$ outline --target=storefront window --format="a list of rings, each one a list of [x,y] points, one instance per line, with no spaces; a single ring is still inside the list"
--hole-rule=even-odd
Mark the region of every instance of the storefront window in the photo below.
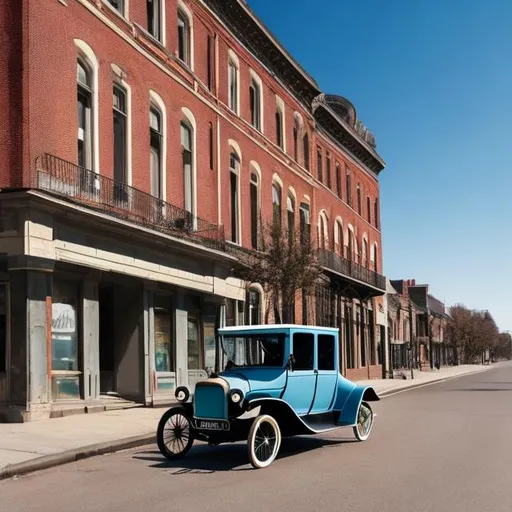
[[[80,382],[77,315],[78,292],[76,283],[54,280],[52,303],[52,323],[51,327],[52,349],[52,364],[53,380],[52,393],[54,399],[80,398]]]
[[[205,316],[203,319],[203,328],[204,350],[204,364],[206,371],[210,372],[214,371],[215,367],[216,346],[215,331],[215,316]]]
[[[167,299],[155,297],[154,318],[155,357],[155,368],[157,372],[170,372],[174,371],[174,359],[172,339],[171,320],[171,313]]]
[[[4,373],[6,370],[6,356],[7,336],[6,323],[7,317],[6,290],[6,286],[4,283],[0,283],[0,372]]]
[[[198,316],[194,313],[189,313],[188,318],[188,333],[187,337],[188,353],[188,369],[202,369],[201,365],[200,348],[200,344],[198,324]]]

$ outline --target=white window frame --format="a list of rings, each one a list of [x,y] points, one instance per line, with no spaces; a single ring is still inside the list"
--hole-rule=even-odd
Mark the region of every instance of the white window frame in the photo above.
[[[281,137],[282,145],[281,147],[282,151],[286,153],[287,148],[286,125],[286,118],[285,113],[286,111],[284,101],[280,97],[276,95],[276,111],[279,111],[281,115]]]
[[[230,164],[231,158],[231,154],[234,153],[238,157],[239,165],[236,173],[237,177],[237,196],[236,200],[237,204],[237,210],[236,214],[237,224],[237,241],[229,240],[231,244],[242,245],[242,229],[241,198],[241,185],[242,181],[241,177],[242,173],[242,155],[239,144],[230,139],[228,142],[229,148],[229,168],[230,178],[233,171]],[[230,205],[231,203],[231,188],[229,188],[230,198]],[[230,225],[232,219],[230,215]]]
[[[149,104],[159,111],[161,116],[162,130],[161,128],[162,137],[161,160],[161,174],[162,196],[160,199],[167,201],[166,184],[166,172],[167,150],[167,115],[165,103],[159,94],[152,90],[151,89],[149,93],[150,99]]]
[[[264,133],[264,104],[263,83],[261,79],[254,70],[250,69],[250,87],[256,86],[258,94],[258,112],[256,112],[257,123],[259,126],[252,124],[252,118],[250,121],[252,126],[262,133]]]
[[[197,229],[197,125],[195,117],[191,111],[186,107],[182,107],[182,118],[180,121],[180,144],[181,142],[181,122],[185,121],[191,129],[192,133],[192,183],[191,182],[192,190],[192,199],[193,203],[192,207],[193,223],[193,230]]]
[[[91,114],[92,130],[92,139],[91,143],[92,157],[92,161],[91,170],[95,173],[100,174],[99,143],[99,115],[98,117],[99,107],[98,91],[99,83],[99,64],[94,52],[90,46],[82,40],[76,39],[75,38],[74,43],[77,49],[77,60],[80,58],[88,64],[92,73],[92,82],[93,86],[92,95],[92,110]]]
[[[166,9],[165,4],[166,0],[157,0],[159,3],[158,9],[159,13],[159,37],[152,35],[150,31],[149,26],[147,28],[149,33],[164,46],[166,45]]]
[[[189,45],[188,52],[188,57],[189,63],[185,59],[184,64],[190,67],[191,70],[194,71],[194,31],[193,16],[192,12],[182,0],[178,0],[177,4],[177,8],[176,15],[178,20],[178,14],[181,12],[182,15],[187,18],[189,31],[188,36],[188,41]],[[179,54],[179,47],[177,50],[177,54]]]
[[[235,114],[240,115],[240,65],[239,60],[235,53],[230,49],[228,51],[228,106]],[[236,84],[235,90],[236,96],[236,105],[233,105],[232,98],[231,99],[232,80],[231,67],[235,68]]]
[[[122,12],[116,8],[111,4],[109,0],[103,0],[103,4],[104,4],[114,12],[124,18],[128,19],[129,8],[129,4],[130,0],[123,0],[123,7]]]
[[[124,89],[126,94],[126,146],[126,185],[132,187],[132,112],[132,91],[130,85],[121,77],[116,73],[116,69],[120,69],[115,65],[111,65],[112,69],[117,76],[113,80],[112,86],[117,83],[120,87]]]

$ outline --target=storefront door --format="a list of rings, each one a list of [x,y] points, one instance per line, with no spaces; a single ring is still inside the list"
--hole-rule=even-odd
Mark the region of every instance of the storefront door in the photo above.
[[[0,281],[0,403],[7,401],[7,362],[8,324],[8,318],[7,307],[8,303],[7,292],[7,284]]]

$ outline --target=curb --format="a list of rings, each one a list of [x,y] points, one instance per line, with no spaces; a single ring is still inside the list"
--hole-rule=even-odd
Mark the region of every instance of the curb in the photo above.
[[[461,374],[449,376],[427,382],[417,383],[402,387],[398,389],[391,389],[378,394],[380,397],[384,398],[388,397],[404,392],[444,382],[469,375],[486,371],[491,368],[485,368],[466,372]]]
[[[133,448],[156,442],[156,435],[152,433],[134,436],[117,441],[99,443],[55,454],[38,457],[34,459],[20,463],[9,465],[0,469],[0,480],[2,480],[69,463],[92,457],[106,454]]]

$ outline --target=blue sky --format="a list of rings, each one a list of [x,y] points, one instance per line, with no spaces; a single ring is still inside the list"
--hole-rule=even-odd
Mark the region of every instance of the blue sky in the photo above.
[[[359,117],[375,134],[378,150],[387,165],[380,178],[381,190],[384,272],[390,279],[415,278],[417,283],[429,283],[430,292],[448,305],[462,303],[471,308],[489,310],[502,330],[512,329],[510,290],[512,286],[512,213],[512,0],[329,0],[313,3],[309,0],[249,0],[250,6],[291,53],[316,80],[324,92],[345,96],[353,102]]]

